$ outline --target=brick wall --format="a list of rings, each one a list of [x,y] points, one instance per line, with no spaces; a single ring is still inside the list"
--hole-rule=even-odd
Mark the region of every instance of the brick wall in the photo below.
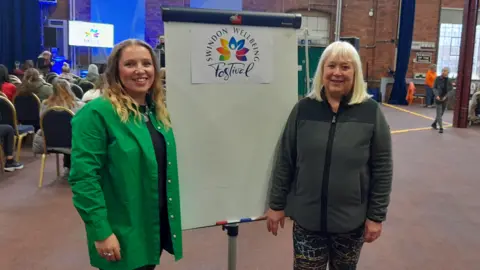
[[[190,0],[145,0],[146,10],[146,28],[145,39],[150,45],[155,46],[158,42],[158,37],[164,33],[164,29],[163,22],[161,14],[161,6],[188,7],[190,6]]]
[[[394,68],[395,46],[387,41],[396,37],[398,14],[398,0],[343,0],[343,7],[341,36],[355,36],[360,38],[361,47],[360,51],[365,75],[371,80],[378,80],[385,75],[388,67]],[[250,11],[283,12],[310,12],[321,11],[330,15],[331,41],[334,37],[336,0],[243,0],[243,9]],[[414,35],[413,40],[426,41],[438,43],[438,37],[440,6],[452,8],[463,8],[463,0],[417,0]],[[157,44],[158,36],[164,33],[163,22],[161,16],[161,6],[190,6],[190,0],[146,0],[146,27],[145,40],[153,46]],[[76,20],[90,20],[90,0],[76,0]],[[68,18],[68,0],[59,0],[52,18]],[[412,63],[416,52],[412,52],[407,76],[412,76],[416,72],[425,72],[429,65]],[[375,15],[371,18],[368,13],[372,7]],[[436,52],[434,52],[434,63],[436,58]]]
[[[75,12],[75,19],[77,20],[86,21],[90,21],[91,17],[91,1],[89,0],[76,0],[75,3],[76,7]]]
[[[350,0],[344,1],[341,36],[354,36],[360,38],[360,55],[362,60],[364,75],[369,80],[377,80],[384,75],[389,67],[394,68],[394,64],[395,46],[389,40],[395,38],[397,29],[398,5],[398,1],[380,0],[375,1],[365,0]],[[372,17],[368,15],[371,8],[374,12]]]
[[[464,7],[464,0],[443,0],[442,3],[442,7],[449,8],[459,8],[463,9]]]
[[[375,6],[376,1],[368,0],[343,0],[343,7],[341,31],[341,36],[350,36],[359,37],[361,45],[360,53],[362,60],[365,75],[373,79],[378,79],[385,74],[388,66],[393,67],[395,47],[392,43],[382,43],[382,41],[389,40],[395,37],[397,27],[398,7],[398,1],[384,0],[378,0],[378,6]],[[334,39],[336,4],[335,0],[271,0],[243,0],[243,10],[251,10],[275,12],[288,12],[293,11],[297,12],[318,11],[324,12],[330,15],[331,40]],[[369,17],[370,8],[376,8],[374,17]],[[373,48],[367,48],[366,46],[373,46]]]
[[[49,9],[50,14],[49,18],[52,19],[65,20],[69,20],[70,16],[69,4],[69,0],[57,0],[57,5],[54,6]]]
[[[243,0],[243,10],[253,11],[268,12],[281,12],[282,8],[282,1],[274,0]],[[285,0],[286,3],[289,0]],[[290,0],[291,3],[294,0]]]
[[[418,41],[423,41],[432,42],[436,43],[436,48],[438,48],[439,22],[441,7],[441,0],[430,0],[428,1],[417,1],[416,4],[415,25],[413,37],[413,40]],[[412,50],[407,76],[410,77],[415,73],[424,73],[427,71],[430,64],[422,64],[414,63],[413,60],[415,58],[416,52]],[[433,54],[432,63],[436,63],[437,53],[437,49]]]

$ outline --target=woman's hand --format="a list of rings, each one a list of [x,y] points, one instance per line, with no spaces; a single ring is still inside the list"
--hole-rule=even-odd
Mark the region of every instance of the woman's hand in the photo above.
[[[265,215],[267,220],[267,228],[269,232],[276,236],[278,231],[278,224],[280,224],[281,228],[284,228],[285,214],[284,210],[278,211],[274,211],[276,210],[269,209]]]
[[[95,246],[99,255],[109,261],[119,261],[121,258],[120,249],[120,245],[117,238],[113,233],[109,237],[102,241],[95,241]]]
[[[365,229],[364,236],[365,242],[370,243],[371,243],[381,236],[382,228],[382,223],[375,222],[367,219],[367,220],[365,223]]]

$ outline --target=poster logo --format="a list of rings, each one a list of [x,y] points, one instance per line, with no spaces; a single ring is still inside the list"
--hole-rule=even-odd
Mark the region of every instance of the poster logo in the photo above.
[[[217,50],[220,54],[219,60],[222,61],[227,61],[230,59],[231,55],[231,51],[235,51],[236,56],[237,60],[242,61],[247,61],[246,53],[250,52],[248,48],[244,48],[245,43],[245,39],[239,40],[238,43],[235,39],[235,37],[231,37],[230,41],[229,42],[226,40],[222,38],[220,39],[221,47],[217,48]]]
[[[255,68],[256,64],[260,61],[260,50],[254,36],[250,33],[239,27],[234,27],[232,28],[221,28],[209,37],[205,53],[206,61],[211,70],[214,74],[215,78],[220,78],[227,81],[234,77],[250,77]]]

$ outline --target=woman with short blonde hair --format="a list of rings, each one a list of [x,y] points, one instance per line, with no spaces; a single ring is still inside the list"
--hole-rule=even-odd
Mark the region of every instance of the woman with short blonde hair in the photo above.
[[[349,103],[351,105],[361,103],[369,99],[369,97],[363,77],[362,65],[360,57],[355,48],[347,45],[350,43],[342,42],[336,42],[327,47],[323,53],[319,61],[315,75],[313,79],[313,83],[311,91],[308,96],[322,102],[321,91],[325,84],[323,76],[326,62],[329,58],[349,59],[348,61],[352,66],[355,71],[351,100],[350,98]]]
[[[288,119],[279,143],[272,175],[272,183],[269,198],[269,209],[266,214],[268,231],[277,236],[279,224],[283,228],[286,212],[294,220],[293,231],[294,270],[312,269],[325,270],[328,264],[330,270],[356,269],[362,247],[364,242],[373,242],[380,236],[389,204],[392,178],[392,156],[390,130],[378,103],[368,97],[363,80],[360,58],[355,48],[347,42],[334,42],[326,48],[319,62],[311,93],[295,105]]]

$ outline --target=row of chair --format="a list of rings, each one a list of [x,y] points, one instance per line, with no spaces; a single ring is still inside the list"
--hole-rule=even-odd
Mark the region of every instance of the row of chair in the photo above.
[[[33,125],[23,125],[19,123],[17,115],[17,111],[14,105],[3,93],[0,97],[0,124],[10,125],[14,130],[15,134],[14,135],[14,145],[17,149],[16,154],[16,160],[19,161],[22,144],[23,140],[26,136],[35,132],[35,129]],[[36,114],[39,115],[39,109]]]
[[[94,84],[81,78],[77,76],[74,77],[74,82],[71,83],[71,89],[77,98],[82,99],[83,96],[87,91],[95,88]],[[57,73],[52,72],[46,75],[46,82],[50,84],[52,84],[54,79],[59,77]]]
[[[40,101],[36,95],[32,93],[32,96],[18,96],[13,100],[22,104],[18,106],[24,106],[28,101],[31,106],[39,106],[31,110],[36,112],[39,119],[39,126],[43,133],[44,143],[44,150],[42,156],[39,182],[38,186],[42,188],[46,156],[49,154],[56,154],[57,164],[57,177],[60,173],[59,154],[70,154],[71,144],[71,120],[75,114],[72,111],[66,108],[58,106],[52,107],[47,110],[40,116],[39,111]],[[35,129],[33,125],[25,125],[19,124],[16,107],[6,96],[0,94],[0,124],[4,124],[12,126],[14,130],[14,145],[17,149],[16,154],[16,160],[19,161],[22,144],[23,139],[28,135],[33,134]],[[4,161],[4,157],[0,157],[3,167]]]

